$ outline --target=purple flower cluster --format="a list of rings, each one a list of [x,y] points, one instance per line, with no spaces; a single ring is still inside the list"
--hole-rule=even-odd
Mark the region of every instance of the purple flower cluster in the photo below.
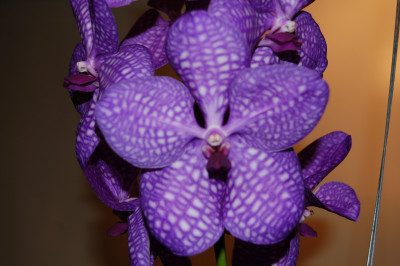
[[[226,230],[235,237],[234,265],[267,265],[275,263],[292,266],[297,260],[300,235],[315,236],[315,232],[303,222],[310,212],[307,207],[316,206],[354,220],[358,218],[360,204],[354,191],[347,185],[337,182],[323,184],[313,195],[312,191],[321,180],[341,162],[350,150],[351,138],[343,132],[334,132],[319,139],[298,154],[291,148],[311,132],[320,120],[328,100],[329,92],[328,86],[321,76],[327,65],[325,40],[311,15],[301,10],[313,0],[200,0],[194,1],[172,0],[149,0],[151,8],[136,23],[123,41],[119,42],[117,28],[110,8],[130,4],[134,0],[70,0],[82,39],[75,49],[71,60],[69,76],[63,81],[81,117],[77,131],[76,149],[78,160],[96,194],[108,206],[122,219],[108,231],[111,236],[128,232],[131,265],[150,265],[158,255],[164,263],[172,265],[187,265],[191,262],[185,257],[203,252],[218,241]],[[154,71],[168,62],[183,81],[167,77],[154,75]],[[170,20],[165,20],[159,12],[165,13]],[[184,5],[187,12],[181,14]]]

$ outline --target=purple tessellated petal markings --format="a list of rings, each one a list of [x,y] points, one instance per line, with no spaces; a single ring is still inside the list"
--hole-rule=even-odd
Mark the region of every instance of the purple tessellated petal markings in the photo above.
[[[171,65],[180,76],[191,92],[203,112],[207,126],[216,125],[218,126],[222,124],[224,114],[228,106],[228,86],[241,69],[250,65],[250,51],[240,32],[224,22],[211,16],[205,11],[193,11],[184,15],[172,25],[169,33],[167,37],[166,52]]]
[[[286,149],[291,147],[311,132],[320,120],[328,100],[329,92],[328,84],[322,80],[317,72],[301,67],[293,65],[275,65],[243,70],[232,83],[230,89],[230,120],[225,127],[226,134],[238,133],[245,139],[248,145],[266,151],[276,151]]]
[[[252,57],[251,64],[251,68],[255,68],[266,65],[271,65],[278,64],[279,62],[279,57],[275,54],[271,48],[267,47],[257,47],[254,52]]]
[[[195,137],[201,138],[204,130],[197,125],[193,111],[193,99],[185,86],[178,81],[168,77],[149,77],[145,78],[139,78],[123,81],[110,87],[103,95],[102,99],[97,104],[95,113],[97,122],[106,140],[112,149],[127,161],[138,167],[145,168],[159,168],[169,165],[179,158],[183,152],[187,143]]]
[[[128,242],[130,262],[130,266],[143,266],[154,265],[151,263],[150,244],[150,240],[140,208],[138,208],[128,217]]]
[[[286,238],[298,223],[304,210],[304,186],[299,162],[295,153],[292,149],[280,152],[267,153],[255,148],[249,147],[239,136],[229,138],[232,146],[229,156],[232,163],[232,170],[228,173],[227,188],[223,209],[223,217],[225,228],[233,235],[239,239],[257,244],[274,244]]]
[[[110,8],[113,8],[125,6],[131,4],[133,2],[138,1],[136,0],[106,0],[107,3]]]
[[[100,87],[102,91],[107,90],[108,87],[121,81],[136,78],[148,77],[153,75],[154,71],[151,55],[146,48],[140,45],[128,45],[123,47],[115,54],[109,54],[99,57],[99,69],[98,67],[100,82]]]
[[[271,0],[271,3],[276,2],[277,6],[282,12],[284,14],[289,18],[293,18],[295,14],[313,2],[315,1],[313,0],[295,0],[297,1],[289,0]],[[279,12],[280,11],[274,10],[271,11],[275,11]]]
[[[126,39],[122,42],[121,47],[128,45],[135,44],[139,44],[145,46],[150,52],[152,56],[154,67],[156,69],[168,63],[168,61],[165,52],[165,43],[166,37],[168,33],[169,27],[171,22],[165,21],[157,11],[152,9],[145,12],[138,20],[132,28],[128,35]]]
[[[72,0],[70,1],[76,21],[83,44],[87,55],[89,55],[93,47],[93,24],[91,18],[90,10],[89,5],[89,1],[87,0]]]
[[[322,74],[325,70],[328,64],[327,57],[327,47],[325,39],[321,32],[319,27],[310,14],[306,12],[301,12],[294,20],[297,24],[296,35],[300,36],[299,41],[302,43],[301,48],[299,51],[300,60],[299,65],[312,69]]]
[[[340,131],[334,131],[318,139],[299,152],[298,156],[301,164],[305,186],[312,191],[323,179],[326,176],[338,165],[342,162],[349,152],[351,148],[352,142],[351,137],[345,133]]]
[[[351,187],[346,184],[339,182],[332,181],[324,184],[319,187],[314,194],[326,207],[326,209],[337,214],[354,221],[358,220],[360,209],[360,203],[355,192]]]
[[[224,0],[213,0],[209,6],[208,11],[212,16],[220,19],[233,26],[240,31],[246,40],[251,50],[252,50],[263,34],[272,26],[271,22],[272,22],[266,14],[258,12],[247,0],[238,0],[234,1]]]
[[[138,185],[137,180],[140,170],[125,161],[112,151],[105,141],[102,139],[84,169],[85,174],[92,188],[98,197],[109,207],[118,211],[132,211],[139,207],[140,203],[138,197]]]
[[[174,254],[187,256],[197,254],[203,252],[215,243],[220,237],[224,230],[221,217],[222,212],[221,207],[225,190],[225,182],[210,178],[206,169],[207,162],[202,153],[201,149],[204,144],[202,140],[196,140],[189,143],[183,155],[171,165],[165,168],[159,170],[144,172],[141,177],[140,183],[141,195],[141,205],[145,215],[150,232],[162,243],[168,247]]]

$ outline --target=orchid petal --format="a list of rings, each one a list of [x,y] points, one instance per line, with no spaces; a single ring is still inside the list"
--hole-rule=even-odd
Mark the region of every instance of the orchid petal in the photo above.
[[[259,12],[265,12],[272,11],[270,7],[275,5],[271,4],[275,1],[273,0],[249,0],[250,4]]]
[[[232,80],[242,68],[250,65],[250,52],[248,47],[240,33],[229,25],[218,19],[210,16],[206,11],[193,11],[182,16],[172,25],[167,38],[166,52],[172,66],[186,84],[205,115],[205,120],[207,125],[222,125],[223,117],[228,105],[228,87]]]
[[[145,46],[149,50],[151,54],[153,59],[154,67],[156,69],[168,63],[165,52],[165,42],[166,38],[169,28],[170,22],[164,20],[156,10],[152,9],[144,13],[135,24],[132,28],[128,34],[128,36],[121,45],[121,47],[128,45],[135,44],[139,44]]]
[[[80,34],[85,50],[87,55],[89,55],[93,47],[93,27],[88,0],[72,0],[70,1],[73,11]]]
[[[267,47],[257,47],[254,52],[252,58],[251,64],[251,68],[256,68],[261,66],[268,65],[278,64],[279,62],[279,57],[275,54],[271,48]]]
[[[216,0],[211,2],[209,6],[208,11],[212,16],[220,19],[233,26],[242,33],[243,37],[246,39],[249,46],[251,50],[261,37],[265,31],[269,29],[272,26],[271,21],[265,14],[257,12],[252,5],[248,1],[244,0],[229,1],[223,0]]]
[[[312,69],[322,74],[325,70],[328,64],[327,57],[327,47],[326,42],[322,34],[318,25],[314,20],[310,14],[306,12],[301,12],[294,20],[297,24],[297,28],[296,33],[300,38],[299,40],[302,44],[301,48],[299,51],[300,61],[299,65]]]
[[[77,64],[78,62],[86,60],[86,54],[84,45],[82,43],[78,43],[75,47],[72,55],[70,60],[69,71],[69,76],[73,76],[81,72],[78,71]]]
[[[305,185],[308,189],[313,190],[323,179],[326,176],[338,165],[342,162],[349,152],[352,144],[351,137],[345,133],[340,131],[335,131],[324,136],[318,139],[299,152],[298,156],[302,167],[302,171]]]
[[[85,168],[88,161],[100,141],[100,139],[96,132],[95,113],[95,108],[98,100],[99,92],[100,91],[96,90],[93,95],[88,111],[82,116],[79,122],[76,134],[76,152],[77,158],[83,170]]]
[[[357,196],[355,192],[351,187],[346,184],[339,182],[329,182],[320,186],[314,194],[326,207],[326,209],[339,215],[351,220],[356,221],[358,220],[360,209],[360,203]]]
[[[102,90],[106,90],[110,86],[124,80],[135,78],[139,78],[151,76],[154,71],[151,56],[146,48],[140,45],[131,45],[123,47],[116,53],[99,57],[99,68],[98,68],[100,80],[100,86]]]
[[[307,135],[316,126],[320,119],[327,103],[329,92],[328,86],[321,78],[317,72],[294,65],[271,65],[242,71],[230,86],[230,119],[225,128],[227,134],[240,133],[249,145],[267,151],[283,150],[291,147]]]
[[[234,246],[232,264],[234,266],[244,266],[263,265],[292,266],[296,265],[296,263],[299,252],[300,235],[295,232],[284,240],[275,244],[269,245],[257,245],[247,242],[245,242],[239,239],[235,239]]]
[[[317,237],[317,232],[310,226],[305,223],[300,223],[299,226],[299,231],[302,236],[309,237]]]
[[[139,206],[139,200],[131,195],[135,191],[136,180],[139,174],[139,169],[129,164],[116,155],[102,139],[84,169],[84,171],[92,188],[98,197],[109,207],[115,210],[122,211],[132,211]]]
[[[298,223],[304,210],[304,187],[302,179],[300,166],[296,155],[292,149],[280,152],[267,153],[255,148],[249,148],[241,138],[230,138],[231,150],[229,156],[232,163],[232,168],[228,174],[227,189],[223,209],[223,216],[225,228],[236,237],[255,244],[274,244],[286,238]]]
[[[142,215],[140,208],[138,208],[128,217],[128,242],[130,261],[130,266],[146,266],[150,265],[150,242],[149,237]]]
[[[147,221],[148,226],[151,232],[159,241],[170,249],[174,254],[187,256],[200,253],[212,246],[220,237],[224,230],[221,218],[221,204],[225,189],[224,182],[209,178],[206,168],[206,160],[201,151],[203,142],[198,140],[190,142],[181,158],[173,163],[172,165],[160,170],[146,172],[142,174],[140,181],[141,197],[141,205]]]
[[[106,0],[109,7],[112,8],[120,7],[129,5],[130,4],[133,2],[138,1],[136,0]]]
[[[285,15],[289,18],[293,18],[294,15],[301,10],[313,2],[315,1],[313,0],[295,0],[297,1],[289,0],[276,0],[276,2],[279,2],[280,7]]]
[[[89,0],[90,8],[90,12],[93,25],[94,36],[93,41],[93,50],[90,52],[89,57],[95,57],[96,55],[116,52],[118,50],[119,40],[118,32],[115,20],[113,15],[106,1],[107,0]]]
[[[204,130],[197,125],[193,111],[193,100],[187,88],[181,83],[169,77],[154,77],[140,78],[123,81],[110,87],[96,106],[96,117],[98,125],[111,148],[127,161],[138,167],[145,168],[157,168],[169,165],[179,158],[183,152],[186,144],[192,139],[197,136],[201,137]]]

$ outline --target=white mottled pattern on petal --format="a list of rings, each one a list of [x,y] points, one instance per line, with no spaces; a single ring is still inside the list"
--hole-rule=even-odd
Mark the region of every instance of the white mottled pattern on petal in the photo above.
[[[153,77],[139,78],[123,81],[107,89],[96,107],[96,120],[106,140],[112,149],[123,158],[135,166],[143,168],[157,168],[169,165],[181,156],[187,143],[196,136],[201,137],[204,131],[198,126],[193,113],[193,99],[185,86],[180,82],[168,77]]]
[[[328,86],[317,72],[294,65],[271,65],[242,71],[237,78],[232,82],[230,92],[230,119],[224,130],[229,134],[238,133],[244,137],[248,145],[268,151],[282,150],[291,147],[307,135],[318,123],[326,106],[329,94]]]
[[[275,54],[271,48],[267,47],[257,47],[254,52],[252,58],[251,64],[251,68],[254,68],[266,65],[270,65],[277,64],[280,62],[279,57]]]
[[[274,244],[288,237],[299,221],[304,209],[304,186],[301,174],[300,164],[294,151],[290,149],[282,152],[266,153],[258,149],[248,147],[240,137],[229,138],[231,145],[230,158],[232,167],[228,175],[227,188],[223,209],[223,217],[225,228],[234,236],[242,240],[257,244]]]
[[[128,242],[130,261],[130,266],[146,266],[153,265],[150,262],[150,242],[149,237],[142,215],[140,208],[138,208],[128,217]]]
[[[90,13],[89,5],[89,1],[87,0],[71,0],[70,2],[72,7],[79,30],[81,38],[83,42],[87,54],[89,55],[93,47],[93,26]]]
[[[99,64],[98,71],[99,71],[100,85],[102,91],[106,90],[110,86],[124,80],[135,78],[139,78],[151,76],[154,72],[151,56],[146,48],[140,45],[128,45],[123,47],[116,53],[99,57],[98,64]]]
[[[146,172],[142,174],[140,181],[141,199],[141,205],[147,221],[148,226],[151,232],[158,240],[169,248],[174,254],[187,256],[200,253],[212,246],[218,240],[222,234],[224,229],[221,219],[221,208],[225,187],[224,182],[209,178],[206,168],[206,160],[202,154],[201,148],[204,143],[199,140],[190,143],[182,157],[170,166],[160,170]]]
[[[172,25],[167,38],[166,50],[169,61],[172,66],[179,75],[190,90],[193,96],[199,104],[204,114],[207,125],[221,125],[224,113],[228,105],[228,87],[232,80],[238,73],[243,68],[250,65],[250,50],[240,32],[224,22],[216,18],[212,17],[205,11],[193,11],[182,16]]]

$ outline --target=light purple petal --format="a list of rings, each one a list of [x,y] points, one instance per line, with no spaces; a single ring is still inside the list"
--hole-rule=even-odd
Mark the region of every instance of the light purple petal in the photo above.
[[[122,47],[117,53],[103,56],[99,56],[99,60],[97,62],[99,66],[98,68],[100,81],[100,87],[102,91],[106,90],[110,86],[124,80],[151,76],[154,72],[151,56],[146,48],[140,45],[130,45]]]
[[[139,44],[145,46],[150,52],[152,56],[154,67],[156,69],[168,63],[165,52],[165,42],[166,38],[169,28],[170,22],[164,20],[156,10],[152,9],[144,13],[135,24],[128,35],[129,37],[126,38],[122,44],[121,47],[128,45],[135,44]]]
[[[254,68],[266,65],[271,65],[280,63],[279,62],[279,57],[275,54],[271,48],[267,47],[257,47],[254,52],[252,57],[251,64],[251,68]]]
[[[99,90],[96,90],[93,95],[89,108],[85,114],[83,114],[79,122],[76,134],[76,152],[77,158],[82,168],[85,169],[87,163],[90,157],[93,153],[95,149],[100,141],[98,134],[96,131],[95,114],[95,108],[98,100],[99,94]]]
[[[87,55],[89,55],[92,50],[93,46],[93,27],[88,0],[71,0],[70,2],[73,10],[80,34],[85,50]]]
[[[123,211],[132,211],[139,206],[139,200],[135,197],[138,189],[137,179],[139,175],[139,169],[131,165],[116,155],[102,139],[84,169],[84,171],[93,190],[103,203],[114,210]]]
[[[272,26],[271,21],[264,13],[257,12],[251,4],[246,0],[237,0],[233,1],[219,0],[211,1],[209,6],[208,11],[212,16],[218,18],[231,25],[242,33],[243,36],[246,40],[251,50],[266,30],[267,30]]]
[[[118,50],[119,39],[118,32],[115,20],[113,15],[106,1],[107,0],[89,0],[90,6],[90,10],[91,18],[93,25],[94,36],[93,41],[93,50],[90,52],[89,57],[94,57],[99,54],[113,53]]]
[[[169,165],[180,157],[184,150],[185,145],[192,139],[197,136],[201,138],[204,130],[197,125],[193,111],[193,100],[187,88],[180,82],[168,77],[149,77],[147,78],[140,78],[124,81],[112,86],[106,91],[96,107],[96,120],[102,132],[111,148],[127,161],[138,167],[145,168],[157,168]]]
[[[168,35],[166,49],[169,60],[172,66],[179,75],[190,90],[193,96],[200,106],[204,114],[207,125],[222,125],[223,117],[228,104],[228,87],[232,80],[242,68],[250,65],[250,51],[241,34],[231,26],[216,18],[212,17],[205,11],[194,11],[181,16],[172,26]]]
[[[149,237],[142,215],[140,208],[138,208],[128,217],[128,242],[130,261],[130,266],[146,266],[150,265],[150,242]]]
[[[131,3],[137,1],[135,0],[106,0],[109,7],[112,8],[120,7],[125,6],[131,4]]]
[[[282,150],[291,147],[307,135],[318,123],[326,106],[329,94],[328,86],[321,78],[317,72],[294,65],[271,65],[242,71],[238,77],[233,81],[230,87],[230,119],[225,128],[227,134],[238,133],[244,137],[248,145],[268,151]]]
[[[305,186],[312,191],[323,179],[326,176],[338,165],[342,162],[349,152],[352,144],[351,137],[345,133],[340,131],[335,131],[324,136],[316,140],[305,148],[298,154],[302,169]]]
[[[289,237],[282,241],[278,243],[271,245],[257,245],[247,242],[245,242],[239,239],[235,239],[234,246],[232,264],[234,266],[243,266],[266,265],[271,265],[292,266],[296,265],[299,249],[300,236],[295,230]]]
[[[141,205],[151,232],[159,241],[170,249],[174,254],[188,256],[200,253],[212,246],[218,240],[222,234],[224,229],[221,218],[221,206],[225,189],[224,182],[209,178],[206,168],[206,160],[203,155],[201,150],[204,143],[198,140],[190,143],[187,147],[185,152],[180,159],[176,161],[170,166],[160,170],[146,172],[142,174],[140,181],[141,197]]]
[[[228,174],[227,189],[223,210],[223,216],[225,228],[236,237],[255,244],[273,244],[285,239],[299,222],[304,209],[304,186],[301,175],[300,165],[294,150],[288,150],[280,152],[266,153],[259,149],[247,147],[244,141],[239,138],[229,138],[231,145],[229,157],[232,163],[232,168]]]
[[[329,182],[322,185],[316,190],[315,195],[326,207],[328,211],[329,210],[351,220],[356,221],[358,220],[360,209],[360,203],[355,192],[351,187],[346,184],[339,182]]]
[[[299,65],[312,69],[322,74],[325,70],[328,64],[327,57],[327,45],[318,25],[314,20],[310,14],[306,12],[301,12],[294,20],[297,24],[297,28],[296,33],[300,38],[299,40],[302,44],[300,51],[299,50],[300,61]]]

